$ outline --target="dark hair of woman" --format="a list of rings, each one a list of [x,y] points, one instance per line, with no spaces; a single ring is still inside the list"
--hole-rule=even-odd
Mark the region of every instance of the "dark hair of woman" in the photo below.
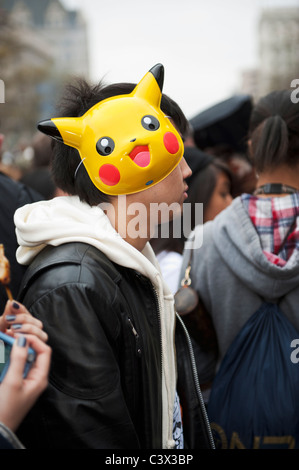
[[[257,172],[260,173],[266,170],[273,169],[283,164],[292,167],[296,166],[299,161],[299,105],[291,101],[291,90],[281,90],[279,91],[274,91],[259,100],[252,112],[249,127],[249,134],[251,154]]]
[[[78,195],[80,199],[92,206],[104,202],[109,202],[109,196],[103,193],[96,188],[90,179],[84,165],[80,165],[80,171],[75,175],[76,170],[81,160],[78,150],[61,143],[54,140],[53,146],[53,150],[52,172],[55,183],[61,190],[71,195]],[[79,117],[86,113],[88,110],[99,102],[113,96],[130,93],[136,85],[129,83],[120,83],[106,86],[101,82],[95,85],[88,84],[85,80],[79,79],[79,80],[67,86],[58,108],[58,115],[61,117]],[[188,122],[184,114],[178,105],[170,98],[163,93],[161,101],[161,108],[163,112],[172,118],[174,124],[183,137],[187,131],[188,127]]]
[[[215,189],[219,173],[224,173],[227,177],[232,186],[232,175],[228,166],[222,161],[216,158],[214,158],[212,162],[201,171],[192,176],[192,182],[190,185],[186,202],[190,203],[192,207],[191,214],[191,227],[193,231],[196,222],[195,213],[196,208],[195,203],[203,203],[203,222],[207,222],[205,215]]]

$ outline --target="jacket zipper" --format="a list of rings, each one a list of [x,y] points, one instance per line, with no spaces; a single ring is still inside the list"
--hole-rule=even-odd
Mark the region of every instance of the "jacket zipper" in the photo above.
[[[161,378],[161,382],[162,384],[163,376],[163,345],[162,336],[161,319],[160,306],[158,294],[154,286],[150,280],[142,276],[140,273],[136,272],[136,276],[140,279],[147,283],[151,288],[153,292],[156,306],[158,325],[159,330],[160,348],[160,360],[161,372],[160,370]],[[172,421],[170,424],[170,429],[172,429]],[[163,440],[163,434],[162,436],[162,442]],[[169,437],[168,435],[167,440]]]
[[[142,281],[144,283],[145,283],[150,286],[154,294],[155,301],[157,314],[159,332],[160,346],[160,355],[161,375],[161,380],[162,378],[162,367],[163,363],[162,348],[162,336],[161,327],[160,308],[159,301],[157,292],[151,281],[143,276],[138,272],[135,272],[136,277]]]
[[[160,342],[161,358],[161,382],[162,384],[163,376],[163,345],[162,336],[161,319],[160,306],[158,294],[155,287],[154,287],[152,283],[150,283],[152,287],[152,289],[154,293],[155,301],[157,309],[157,313],[159,328]],[[168,439],[173,440],[173,415],[169,417],[169,413],[167,409],[168,421],[168,430],[167,441],[170,440]],[[172,403],[172,411],[173,409],[174,403]],[[162,442],[163,440],[163,434],[162,436]],[[168,399],[169,401],[169,396]]]
[[[190,337],[186,327],[184,323],[180,317],[178,313],[176,313],[176,317],[181,324],[183,328],[187,342],[191,364],[192,372],[194,380],[195,388],[199,402],[206,426],[207,431],[210,443],[212,449],[215,449],[215,445],[211,430],[209,421],[205,406],[200,387],[194,355],[193,349]]]
[[[137,356],[141,358],[142,352],[140,345],[140,339],[139,335],[132,322],[130,317],[127,318],[127,319],[129,326],[130,327],[133,334],[135,338],[135,351]]]
[[[163,368],[163,361],[162,342],[161,321],[160,308],[158,295],[154,286],[150,283],[152,287],[152,289],[154,293],[155,301],[157,309],[157,315],[159,332],[160,346],[160,355],[161,373],[161,378],[162,380]]]

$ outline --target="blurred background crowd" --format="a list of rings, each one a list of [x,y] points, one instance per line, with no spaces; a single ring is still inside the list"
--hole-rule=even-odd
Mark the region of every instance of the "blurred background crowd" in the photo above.
[[[3,181],[1,192],[3,228],[8,232],[4,243],[8,259],[14,259],[17,244],[12,235],[14,231],[13,215],[19,206],[42,199],[51,199],[64,193],[53,184],[51,173],[52,143],[51,138],[36,131],[38,121],[55,117],[57,105],[67,82],[79,77],[94,83],[102,80],[107,83],[135,81],[159,61],[165,66],[165,83],[163,91],[179,104],[189,121],[189,132],[185,137],[185,157],[193,172],[188,182],[189,189],[187,202],[193,207],[199,202],[204,204],[202,222],[205,228],[219,213],[232,204],[233,199],[242,194],[251,197],[255,190],[258,176],[248,152],[249,125],[252,110],[260,98],[275,90],[286,90],[287,101],[278,106],[284,131],[290,126],[290,141],[284,156],[287,169],[287,178],[281,171],[285,166],[279,166],[278,177],[285,191],[293,181],[293,168],[286,159],[294,150],[297,162],[298,125],[288,121],[289,97],[288,91],[294,87],[294,99],[299,100],[299,0],[179,0],[153,0],[149,3],[138,0],[28,0],[0,0],[0,176]],[[162,273],[175,295],[181,279],[180,270],[186,236],[174,237],[171,223],[169,237],[155,236],[151,242],[160,264]],[[216,353],[216,337],[209,318],[198,299],[201,325],[212,352],[208,351],[206,369],[201,372],[201,385],[207,401],[213,378]],[[17,272],[18,266],[12,263],[12,293],[16,293],[24,271]],[[230,276],[220,274],[220,262],[216,261],[221,285],[225,287]],[[236,318],[228,322],[238,328],[241,309],[235,308]],[[273,115],[270,110],[265,119],[277,118],[276,98],[270,97],[275,103]],[[244,285],[238,279],[235,289],[238,295]],[[215,293],[225,305],[230,305],[216,289]],[[297,251],[298,230],[296,225],[295,237],[291,231],[290,239],[295,238]],[[257,136],[255,142],[261,140],[261,132],[254,127]],[[298,205],[297,201],[293,208],[297,223]],[[270,183],[276,183],[277,175],[271,174]],[[2,301],[2,311],[6,300],[3,290]],[[197,225],[191,216],[192,230]],[[249,307],[240,294],[240,302]],[[229,318],[234,309],[227,308]],[[255,50],[254,60],[248,55]],[[190,322],[189,330],[197,331]],[[4,193],[5,185],[9,187],[9,193]],[[248,229],[241,226],[240,234]],[[209,266],[208,256],[203,264]],[[275,287],[279,278],[275,273]],[[224,317],[221,305],[221,322]],[[298,193],[298,181],[294,192]],[[247,240],[241,235],[239,240]],[[207,237],[208,242],[214,237]]]
[[[212,0],[209,4],[198,2],[196,8],[193,0],[184,3],[185,14],[173,22],[180,6],[180,1],[162,4],[169,9],[169,17],[159,18],[159,11],[154,12],[165,29],[165,40],[168,44],[168,54],[164,51],[165,44],[161,42],[161,57],[156,57],[155,62],[163,62],[166,70],[166,82],[165,92],[178,102],[189,119],[193,133],[193,144],[201,150],[223,159],[229,166],[241,187],[232,186],[232,196],[238,195],[242,191],[250,192],[254,185],[253,170],[246,154],[246,141],[249,115],[253,104],[259,97],[275,89],[290,88],[292,81],[299,77],[299,2],[256,0],[250,3],[257,11],[251,37],[240,36],[236,18],[236,11],[245,25],[249,9],[247,0],[241,2]],[[150,6],[130,0],[124,3],[115,1],[107,2],[89,0],[80,3],[68,0],[0,0],[0,76],[2,87],[0,110],[0,132],[5,137],[2,145],[0,169],[14,179],[24,181],[49,198],[55,194],[55,189],[49,176],[51,145],[48,138],[36,132],[36,123],[40,120],[55,116],[55,107],[64,86],[75,75],[95,82],[95,73],[91,71],[97,53],[98,71],[96,79],[100,80],[110,73],[106,65],[106,51],[111,50],[111,38],[119,33],[126,42],[124,31],[128,31],[140,46],[140,55],[146,64],[145,71],[152,66],[154,50],[150,53],[150,45],[154,45],[155,25],[150,24],[150,10],[157,8],[156,1]],[[216,94],[209,96],[210,106],[204,105],[200,97],[209,94],[205,80],[213,81],[219,92],[226,78],[235,72],[228,67],[223,69],[221,58],[226,53],[228,58],[231,46],[226,40],[234,34],[234,28],[236,32],[234,40],[247,55],[245,43],[249,41],[255,44],[256,62],[250,69],[242,69],[241,53],[239,75],[235,79],[234,89],[217,101]],[[211,45],[210,62],[199,64],[202,71],[198,77],[194,77],[194,62],[202,60],[201,49],[209,49],[209,43],[196,42],[196,31],[192,32],[194,40],[192,44],[184,31],[197,20],[191,17],[193,7],[195,18],[199,10],[205,16],[205,11],[212,9],[211,37],[215,37],[219,45],[216,57]],[[172,56],[178,42],[183,48],[177,52],[175,64],[177,79],[180,83],[182,93],[171,94],[173,75]],[[109,61],[121,62],[121,43],[115,48],[113,58],[109,52]],[[219,66],[217,79],[213,74],[212,60]],[[99,42],[91,33],[96,27],[99,31]],[[144,24],[144,37],[140,36],[142,16]],[[227,4],[226,19],[218,18],[223,12]],[[184,97],[188,92],[191,97],[192,107]],[[131,57],[132,63],[139,61],[138,57]],[[89,11],[94,8],[94,22]],[[191,89],[195,79],[198,89]],[[140,64],[139,76],[145,72]],[[123,27],[118,26],[120,13]],[[119,75],[120,80],[126,80],[124,67],[124,76]],[[111,31],[111,37],[106,33],[108,27]],[[198,16],[198,29],[202,27]],[[225,28],[217,26],[224,23]],[[190,53],[193,59],[190,63]]]

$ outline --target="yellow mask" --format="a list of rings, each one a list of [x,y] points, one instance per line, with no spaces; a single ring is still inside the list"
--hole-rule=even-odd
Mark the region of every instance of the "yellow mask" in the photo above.
[[[40,131],[78,150],[82,161],[94,185],[102,192],[111,195],[119,195],[139,192],[161,181],[177,166],[183,154],[184,149],[182,139],[168,118],[160,109],[164,72],[162,64],[157,64],[145,75],[130,94],[118,95],[101,101],[87,111],[82,117],[58,118],[42,121],[37,125]]]

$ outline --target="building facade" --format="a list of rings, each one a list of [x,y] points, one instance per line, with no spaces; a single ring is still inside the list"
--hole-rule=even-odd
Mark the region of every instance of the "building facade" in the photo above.
[[[257,66],[255,69],[243,71],[242,76],[241,91],[252,95],[255,100],[264,95],[274,90],[290,88],[291,84],[294,79],[299,79],[299,8],[288,7],[284,8],[265,8],[262,12],[259,21],[257,32],[258,55]]]
[[[2,4],[2,9],[8,13],[11,24],[15,25],[22,30],[24,36],[32,31],[42,40],[42,45],[53,58],[54,67],[56,72],[84,76],[88,79],[89,71],[87,25],[80,11],[70,11],[65,8],[60,0],[0,0],[0,7]]]
[[[59,0],[0,0],[0,78],[5,88],[5,102],[0,105],[0,133],[6,134],[5,143],[13,151],[18,147],[26,145],[36,132],[36,124],[39,120],[46,119],[55,113],[56,104],[65,83],[74,76],[78,76],[89,79],[89,71],[87,26],[80,12],[67,10]]]
[[[259,94],[263,95],[275,89],[289,88],[292,80],[299,77],[299,8],[277,8],[273,9],[268,9],[264,10],[261,16],[259,24]]]

